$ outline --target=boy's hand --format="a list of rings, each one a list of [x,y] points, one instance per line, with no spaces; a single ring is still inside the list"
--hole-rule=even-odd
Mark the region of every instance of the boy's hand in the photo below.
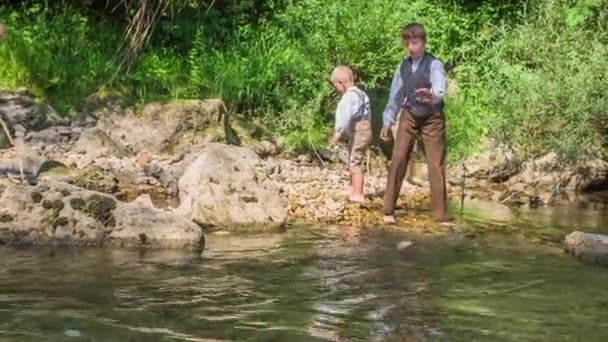
[[[390,128],[382,128],[380,133],[380,137],[382,141],[388,142],[390,140],[389,133]]]
[[[415,90],[415,92],[417,99],[418,100],[422,102],[430,102],[433,98],[433,92],[431,88],[420,88]]]

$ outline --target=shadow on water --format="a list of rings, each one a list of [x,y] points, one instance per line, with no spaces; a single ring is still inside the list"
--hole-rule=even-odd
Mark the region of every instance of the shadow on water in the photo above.
[[[249,340],[272,341],[558,341],[602,341],[608,339],[608,298],[605,294],[608,269],[585,265],[563,254],[556,244],[532,242],[524,232],[555,223],[562,232],[571,222],[593,225],[606,223],[592,212],[580,209],[578,220],[567,215],[533,212],[491,211],[480,203],[465,210],[465,222],[503,222],[522,234],[483,234],[476,237],[428,238],[377,228],[359,229],[352,227],[292,227],[285,234],[265,235],[210,235],[208,248],[199,261],[176,252],[157,252],[141,254],[136,251],[100,249],[61,250],[0,248],[0,341],[234,341]],[[414,241],[413,246],[401,248],[403,241]],[[604,226],[594,226],[588,229],[602,230]],[[484,219],[480,212],[492,217]]]

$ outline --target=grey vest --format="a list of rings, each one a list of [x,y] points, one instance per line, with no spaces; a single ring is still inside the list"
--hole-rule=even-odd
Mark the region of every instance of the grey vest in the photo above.
[[[362,90],[357,87],[353,87],[346,91],[351,91],[355,92],[360,99],[362,107],[358,109],[357,113],[353,117],[353,122],[361,121],[362,120],[366,120],[371,121],[371,109],[370,105],[369,98],[365,96]]]
[[[409,112],[415,117],[420,118],[424,118],[434,113],[442,112],[443,108],[443,100],[436,104],[427,103],[423,103],[416,100],[415,90],[421,88],[431,88],[430,75],[430,70],[432,62],[436,59],[431,53],[425,53],[416,70],[416,72],[412,72],[412,60],[410,56],[401,64],[400,71],[404,87],[404,98],[402,102],[403,108]]]

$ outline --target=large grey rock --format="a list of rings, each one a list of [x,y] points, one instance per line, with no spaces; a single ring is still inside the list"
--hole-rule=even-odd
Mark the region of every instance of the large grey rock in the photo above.
[[[131,203],[120,202],[112,196],[93,191],[86,190],[66,183],[45,180],[35,187],[16,185],[9,185],[0,193],[0,201],[3,205],[0,211],[0,242],[5,244],[22,245],[82,245],[157,248],[181,248],[198,251],[204,247],[204,239],[201,229],[193,222],[168,211],[153,208],[141,202]]]
[[[40,131],[33,131],[27,134],[25,138],[25,142],[31,146],[47,146],[53,144],[65,144],[72,141],[76,141],[80,137],[81,129],[64,126],[55,126],[47,128]]]
[[[465,162],[455,165],[448,170],[449,185],[460,186],[462,182],[462,176],[466,175],[465,187],[480,197],[490,197],[510,205],[526,205],[534,206],[553,203],[557,201],[571,201],[576,200],[579,193],[601,188],[608,184],[608,161],[602,158],[582,158],[574,162],[563,160],[556,152],[551,152],[537,158],[525,161],[519,160],[509,149],[489,141],[480,152],[468,158]]]
[[[601,265],[608,266],[608,235],[582,233],[584,232],[576,231],[566,236],[564,246],[566,252],[584,261]]]
[[[24,91],[12,92],[4,91],[0,91],[0,119],[4,122],[12,137],[18,132],[24,135],[31,131],[38,131],[49,127],[52,125],[65,122],[59,115],[57,115],[51,107],[41,105],[34,100]],[[5,133],[4,129],[0,126],[0,148],[5,148],[9,146],[9,140]]]
[[[491,142],[486,142],[480,152],[468,158],[464,162],[465,169],[463,169],[462,164],[456,164],[448,170],[449,181],[453,184],[460,184],[463,175],[470,179],[485,180],[491,183],[498,183],[503,182],[515,175],[520,171],[520,162],[509,149]]]
[[[605,183],[608,178],[608,162],[600,159],[581,160],[574,163],[567,163],[561,160],[556,153],[552,152],[537,159],[524,163],[520,173],[510,178],[506,183],[507,189],[503,194],[503,200],[510,197],[511,199],[526,202],[531,198],[536,198],[543,203],[550,203],[560,199],[568,199],[578,192],[587,190],[597,184]]]
[[[14,92],[0,91],[0,115],[6,123],[12,126],[20,125],[28,131],[37,131],[51,126],[61,120],[59,116],[49,107],[40,105],[34,100],[24,91]]]
[[[0,158],[0,176],[8,175],[19,175],[22,173],[25,175],[31,175],[35,176],[46,167],[55,165],[59,163],[48,160],[47,158],[35,155],[18,155],[12,158]]]
[[[119,158],[123,158],[131,155],[131,151],[127,147],[120,143],[113,140],[111,136],[101,129],[96,127],[85,130],[81,133],[79,138],[76,142],[73,151],[79,153],[86,154],[92,158],[109,157],[111,156]]]
[[[277,187],[267,176],[265,169],[256,153],[248,149],[236,146],[213,143],[203,147],[197,158],[189,167],[179,181],[180,206],[177,211],[181,214],[199,223],[219,226],[242,225],[252,224],[259,225],[281,226],[285,223],[287,215],[286,205],[280,195]]]
[[[187,150],[191,146],[200,142],[221,141],[225,138],[226,120],[225,106],[221,100],[211,99],[203,101],[196,100],[175,102],[154,102],[146,104],[138,114],[114,115],[103,118],[98,122],[98,127],[109,133],[116,141],[124,144],[132,149],[136,153],[148,151],[154,154],[171,153],[182,150]]]

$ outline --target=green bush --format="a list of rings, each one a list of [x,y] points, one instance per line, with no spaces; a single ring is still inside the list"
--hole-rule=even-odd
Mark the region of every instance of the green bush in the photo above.
[[[571,7],[571,1],[551,0],[544,3],[533,18],[518,27],[502,32],[501,39],[483,54],[490,57],[485,62],[493,71],[485,76],[483,83],[486,90],[483,95],[488,101],[487,108],[495,113],[496,120],[492,136],[513,146],[522,157],[535,157],[550,151],[556,151],[564,157],[571,159],[600,154],[606,147],[608,132],[608,84],[606,80],[608,68],[608,27],[605,23],[608,16],[608,1],[578,1],[580,7]]]
[[[126,22],[116,17],[106,18],[86,11],[86,6],[71,6],[62,1],[50,8],[42,1],[32,1],[25,8],[0,8],[0,20],[8,22],[10,39],[0,44],[0,88],[28,87],[36,95],[67,115],[71,114],[83,98],[103,87],[127,89],[135,103],[151,100],[221,97],[232,110],[264,123],[290,149],[307,149],[325,144],[338,98],[332,91],[328,78],[333,66],[346,63],[356,70],[361,85],[372,97],[374,122],[379,123],[393,73],[404,53],[399,37],[401,25],[413,21],[424,23],[429,35],[429,50],[445,62],[449,75],[450,91],[447,100],[449,159],[458,161],[479,149],[481,140],[488,136],[510,145],[524,158],[555,150],[570,158],[605,151],[608,136],[606,62],[608,41],[606,24],[608,0],[421,0],[403,1],[309,0],[293,2],[276,0],[227,2],[222,10],[191,2],[172,18],[162,19],[149,45],[128,73],[118,71],[112,61]]]
[[[121,33],[112,22],[102,22],[78,12],[70,12],[71,7],[61,7],[61,13],[56,13],[57,9],[52,10],[39,3],[12,11],[0,7],[0,20],[5,21],[9,29],[9,38],[0,44],[0,88],[9,88],[26,87],[40,99],[53,105],[60,113],[70,114],[81,100],[106,83],[110,78],[112,69],[109,63],[121,37]]]

